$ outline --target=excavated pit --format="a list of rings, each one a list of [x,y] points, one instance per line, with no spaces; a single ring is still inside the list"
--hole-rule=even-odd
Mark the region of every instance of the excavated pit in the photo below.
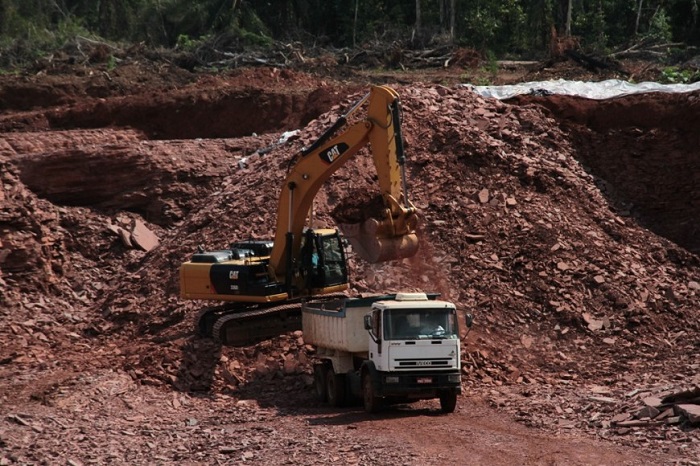
[[[546,107],[572,137],[575,155],[596,179],[598,186],[620,215],[633,217],[650,230],[697,254],[700,250],[700,130],[700,92],[684,94],[652,93],[633,95],[599,101],[569,96],[553,96],[545,97],[523,96],[512,99],[508,103],[523,105],[536,104]]]
[[[57,205],[91,207],[107,212],[129,211],[137,213],[152,222],[164,226],[180,219],[197,201],[197,189],[213,190],[222,178],[244,165],[246,158],[265,152],[275,145],[281,132],[301,128],[347,95],[329,86],[308,87],[297,84],[292,91],[242,88],[214,82],[210,87],[187,88],[153,95],[117,96],[43,108],[41,100],[31,103],[29,95],[23,93],[22,108],[31,107],[30,111],[0,114],[0,156],[6,155],[18,166],[21,181],[37,195]]]
[[[192,91],[188,90],[149,96],[114,97],[105,99],[96,99],[76,105],[59,106],[45,110],[36,110],[13,116],[0,116],[0,132],[19,131],[93,129],[109,127],[120,127],[138,130],[150,139],[163,140],[209,138],[234,138],[279,131],[291,130],[303,127],[312,119],[327,109],[334,99],[324,87],[317,90],[287,92],[283,90],[279,92],[259,89],[228,89],[224,87]]]

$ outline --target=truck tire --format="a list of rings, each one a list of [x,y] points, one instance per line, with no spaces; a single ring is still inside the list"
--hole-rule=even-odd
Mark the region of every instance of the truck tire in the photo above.
[[[334,407],[341,407],[345,405],[346,396],[345,389],[345,377],[342,375],[336,374],[331,367],[326,370],[326,386],[327,400],[330,405]]]
[[[447,414],[454,412],[457,404],[457,391],[448,390],[440,393],[439,397],[441,409],[442,412]]]
[[[363,400],[364,408],[367,413],[374,413],[378,412],[381,408],[382,404],[381,399],[377,397],[374,388],[371,377],[367,372],[363,377],[362,381],[363,395]]]
[[[322,402],[328,402],[328,393],[326,383],[326,373],[328,369],[326,365],[322,363],[314,364],[314,386],[317,398]]]

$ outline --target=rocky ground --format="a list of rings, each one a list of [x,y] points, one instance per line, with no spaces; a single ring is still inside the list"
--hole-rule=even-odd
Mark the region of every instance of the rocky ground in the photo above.
[[[195,74],[170,66],[124,60],[115,70],[102,66],[47,69],[36,75],[0,76],[0,341],[0,464],[447,464],[699,464],[700,342],[700,153],[700,94],[646,94],[599,102],[567,97],[522,97],[506,102],[481,98],[457,82],[474,70],[457,69],[409,74],[301,71],[256,67],[217,74]],[[419,289],[438,292],[476,318],[462,355],[464,393],[454,415],[440,415],[435,401],[391,408],[377,416],[366,416],[359,406],[333,410],[313,400],[311,385],[314,350],[298,331],[246,348],[223,347],[194,335],[195,319],[203,304],[178,298],[177,268],[197,247],[218,248],[235,239],[272,237],[279,186],[290,158],[311,142],[375,82],[394,86],[401,95],[411,194],[423,217],[420,254],[397,263],[370,265],[350,254],[352,294]],[[314,222],[332,226],[330,212],[348,193],[373,188],[372,170],[365,151],[335,175],[316,199]],[[513,81],[573,75],[572,65],[503,71]]]

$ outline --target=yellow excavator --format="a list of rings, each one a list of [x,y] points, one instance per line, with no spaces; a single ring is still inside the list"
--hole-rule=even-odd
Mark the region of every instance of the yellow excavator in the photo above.
[[[225,304],[205,309],[199,316],[198,325],[200,333],[228,345],[242,346],[301,327],[301,300],[322,297],[336,298],[349,287],[344,241],[337,229],[314,229],[306,227],[314,198],[326,180],[365,146],[369,145],[377,175],[382,200],[380,209],[359,209],[371,214],[355,223],[338,223],[341,231],[359,257],[372,263],[399,259],[415,255],[418,248],[417,226],[419,218],[417,209],[407,198],[404,149],[400,123],[401,109],[398,94],[388,86],[373,86],[368,94],[358,101],[312,144],[297,155],[282,186],[279,198],[275,239],[233,242],[228,249],[212,251],[198,250],[180,269],[181,298],[220,301]],[[368,115],[351,124],[347,123],[349,117],[365,105]]]

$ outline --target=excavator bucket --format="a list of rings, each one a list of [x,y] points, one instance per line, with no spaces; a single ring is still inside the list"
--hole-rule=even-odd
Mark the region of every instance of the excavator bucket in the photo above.
[[[416,233],[408,233],[403,235],[383,237],[376,232],[382,230],[380,222],[375,219],[370,219],[358,224],[340,224],[338,225],[345,238],[347,238],[352,246],[353,250],[364,260],[370,263],[374,263],[401,259],[414,256],[418,249],[419,241]]]
[[[354,203],[346,204],[334,210],[333,215],[340,230],[352,246],[354,251],[364,260],[370,263],[374,263],[401,259],[414,256],[418,252],[419,240],[416,231],[418,220],[417,209],[411,204],[403,206],[390,196],[379,196],[367,201],[354,199]]]

